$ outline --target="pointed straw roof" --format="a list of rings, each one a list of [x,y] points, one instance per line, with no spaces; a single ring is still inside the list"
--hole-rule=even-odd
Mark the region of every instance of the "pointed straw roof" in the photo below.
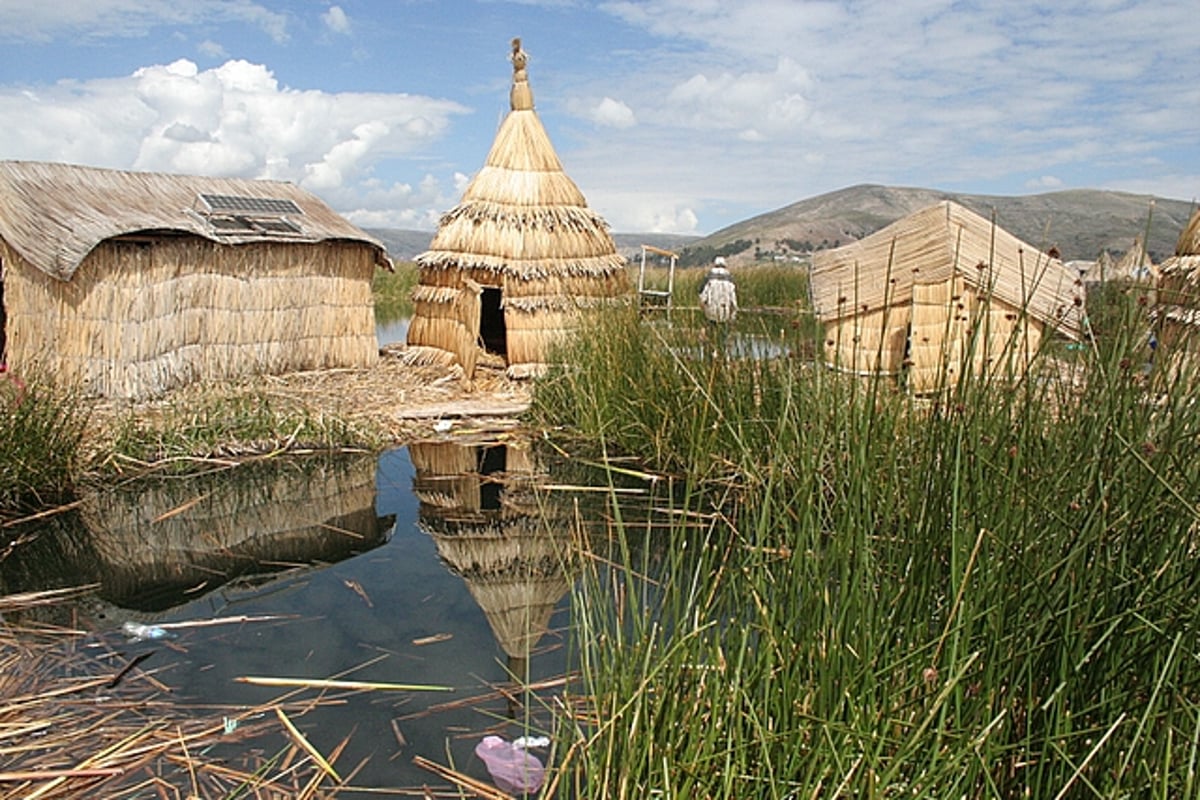
[[[581,191],[565,172],[536,112],[526,73],[527,55],[516,38],[512,41],[513,83],[510,94],[511,109],[501,125],[485,163],[468,186],[459,205],[444,214],[429,250],[416,258],[421,267],[435,269],[480,269],[526,280],[543,280],[560,274],[578,277],[604,277],[623,269],[624,260],[617,251],[604,219],[589,208]]]
[[[1145,246],[1141,235],[1137,235],[1131,247],[1116,264],[1115,269],[1116,277],[1133,280],[1157,280],[1159,272],[1158,267],[1154,264]]]

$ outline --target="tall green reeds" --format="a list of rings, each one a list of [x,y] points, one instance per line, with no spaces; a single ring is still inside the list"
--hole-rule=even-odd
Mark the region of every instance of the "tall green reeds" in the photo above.
[[[733,359],[698,354],[696,331],[645,327],[633,317],[606,317],[596,335],[582,336],[565,369],[537,387],[534,414],[578,432],[611,454],[633,455],[686,487],[671,499],[670,529],[616,525],[617,553],[667,552],[664,561],[597,558],[577,590],[574,627],[589,714],[572,723],[578,754],[566,765],[580,795],[615,797],[1195,797],[1200,744],[1200,547],[1200,466],[1193,457],[1200,429],[1187,369],[1162,376],[1144,368],[1144,312],[1133,302],[1110,342],[1059,360],[1049,348],[1022,379],[970,377],[933,399],[910,399],[887,379],[849,378],[795,359]],[[651,548],[630,539],[664,539]]]
[[[43,380],[37,374],[23,377],[10,373],[0,373],[0,517],[13,513],[41,508],[60,502],[73,488],[81,458],[81,443],[88,416],[74,391]]]

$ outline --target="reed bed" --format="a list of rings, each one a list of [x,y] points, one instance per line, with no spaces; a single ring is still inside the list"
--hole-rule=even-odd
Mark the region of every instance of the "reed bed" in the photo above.
[[[336,797],[341,781],[351,779],[355,769],[336,780],[330,773],[343,744],[327,755],[315,754],[292,722],[320,703],[337,701],[324,695],[303,702],[285,695],[264,706],[190,709],[172,699],[167,656],[143,645],[129,652],[118,643],[37,622],[37,608],[70,600],[72,589],[3,598],[0,605],[9,621],[0,625],[0,796],[48,800],[152,797],[263,798]],[[272,754],[243,743],[275,733],[282,734],[280,748]]]
[[[565,749],[576,746],[562,783],[582,797],[1196,797],[1200,738],[1200,652],[1196,636],[1200,582],[1200,466],[1192,456],[1200,433],[1192,370],[1145,367],[1145,309],[1130,301],[1112,337],[1065,360],[1049,342],[1028,372],[1012,381],[966,375],[931,401],[909,398],[892,379],[843,376],[799,359],[687,358],[697,332],[608,315],[577,343],[568,364],[536,387],[532,414],[541,423],[607,455],[632,456],[674,484],[667,530],[623,519],[619,493],[612,494],[613,532],[576,587],[573,628],[584,694],[567,700]]]

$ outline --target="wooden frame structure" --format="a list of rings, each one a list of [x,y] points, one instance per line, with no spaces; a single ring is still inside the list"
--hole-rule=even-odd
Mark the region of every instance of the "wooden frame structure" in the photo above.
[[[665,307],[669,314],[672,307],[673,289],[675,273],[679,255],[672,251],[645,244],[641,244],[640,266],[637,290],[638,294],[639,308],[656,308]],[[646,289],[646,279],[647,252],[669,259],[668,280],[666,290]]]

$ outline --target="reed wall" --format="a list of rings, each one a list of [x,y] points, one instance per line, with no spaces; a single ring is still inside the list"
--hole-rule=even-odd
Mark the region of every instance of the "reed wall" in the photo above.
[[[269,243],[223,246],[194,236],[136,240],[106,240],[90,253],[68,283],[32,267],[11,249],[5,248],[5,300],[8,313],[9,361],[18,371],[37,362],[52,364],[59,377],[79,384],[86,394],[133,399],[151,397],[196,381],[226,379],[250,374],[371,365],[378,356],[370,281],[377,262],[373,250],[363,244],[333,241],[316,244]]]

